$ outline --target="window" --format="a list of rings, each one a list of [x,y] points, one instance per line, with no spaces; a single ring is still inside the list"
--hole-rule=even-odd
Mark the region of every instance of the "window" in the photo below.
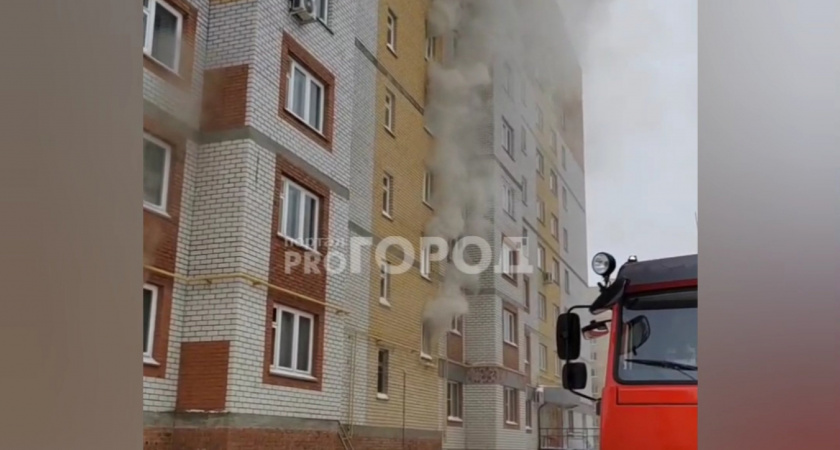
[[[506,119],[502,118],[502,126],[503,136],[502,147],[504,151],[513,157],[515,141],[514,136],[514,131],[511,125],[507,121]]]
[[[538,200],[537,202],[538,208],[538,217],[539,222],[544,223],[545,223],[545,204],[542,200]]]
[[[547,346],[543,344],[539,344],[539,369],[544,372],[547,370],[547,365],[548,353]]]
[[[514,425],[517,424],[518,418],[518,399],[517,390],[509,387],[504,387],[504,419],[506,424]]]
[[[155,327],[159,290],[157,286],[148,284],[144,284],[143,289],[143,354],[144,360],[153,361],[153,350]]]
[[[389,351],[385,349],[379,349],[378,354],[377,379],[377,397],[382,398],[388,398],[389,365]]]
[[[563,147],[562,145],[561,164],[564,171],[567,167],[566,160],[567,162],[567,149],[565,145]]]
[[[523,276],[524,294],[524,299],[526,311],[530,309],[530,277],[526,276]]]
[[[452,319],[451,328],[450,332],[460,335],[462,335],[463,331],[463,316],[458,316]]]
[[[516,345],[517,341],[516,336],[517,331],[517,327],[516,314],[504,308],[503,313],[503,338],[504,342],[512,345]]]
[[[447,381],[447,416],[448,420],[453,420],[458,421],[462,420],[463,415],[462,411],[463,389],[463,384],[453,381]]]
[[[551,233],[554,238],[557,239],[559,234],[559,223],[558,219],[556,215],[552,214],[551,223]]]
[[[422,246],[420,254],[420,274],[425,278],[429,278],[431,265],[430,260],[430,253],[431,249],[429,243]]]
[[[421,326],[421,358],[431,360],[432,347],[431,336],[427,327],[424,322]]]
[[[524,124],[521,128],[521,137],[520,141],[521,151],[523,154],[527,154],[527,136],[525,127]]]
[[[507,62],[504,65],[504,89],[507,94],[512,95],[512,90],[511,85],[513,76],[511,67]]]
[[[544,124],[543,112],[541,108],[537,107],[537,127],[539,130],[543,130]]]
[[[554,310],[553,320],[554,322],[558,318],[561,313],[561,309],[559,306],[555,305],[553,305],[553,312]]]
[[[502,246],[501,265],[502,270],[502,274],[510,278],[515,278],[515,274],[514,269],[517,265],[517,251],[510,246],[503,238]]]
[[[572,293],[570,291],[570,276],[569,271],[568,269],[564,269],[564,283],[565,287],[564,288],[566,293],[568,294]]]
[[[537,249],[537,266],[539,270],[543,270],[545,261],[545,250],[543,246],[538,244]]]
[[[569,248],[568,230],[564,227],[563,230],[563,245],[564,251],[568,252]]]
[[[553,194],[557,195],[558,191],[558,183],[557,176],[553,169],[550,172],[550,176],[549,181],[550,185],[550,189]]]
[[[531,347],[531,340],[530,335],[531,334],[526,331],[525,336],[525,352],[524,363],[526,367],[530,365]]]
[[[384,262],[380,266],[380,283],[379,290],[380,302],[389,305],[390,283],[390,276],[388,264]]]
[[[541,152],[542,151],[537,150],[537,172],[540,176],[544,175],[544,158]]]
[[[543,293],[538,293],[538,316],[540,320],[544,321],[546,320],[547,310],[546,298]]]
[[[394,132],[395,118],[395,96],[390,90],[386,89],[385,102],[385,110],[384,125],[387,130],[392,133]]]
[[[276,304],[274,309],[273,326],[273,340],[274,344],[271,370],[276,373],[311,377],[313,355],[314,319],[312,315]]]
[[[286,107],[288,111],[318,133],[323,133],[325,93],[324,84],[297,62],[292,60],[291,66],[287,82],[287,103]]]
[[[527,200],[528,194],[527,196],[528,189],[527,180],[524,176],[521,178],[522,194],[522,201],[523,205],[527,205]]]
[[[525,426],[527,430],[530,430],[532,426],[532,401],[530,400],[526,400],[525,405]]]
[[[426,41],[425,54],[425,59],[428,61],[434,60],[435,58],[436,45],[437,41],[435,37],[427,37]]]
[[[143,176],[144,190],[144,206],[163,212],[165,212],[167,205],[168,187],[171,156],[171,148],[163,142],[149,135],[147,133],[144,137],[144,172]]]
[[[560,265],[559,261],[555,258],[553,259],[552,272],[552,281],[557,282],[559,282],[560,276]]]
[[[387,173],[383,175],[382,194],[382,214],[391,219],[392,215],[392,203],[393,181],[393,177]]]
[[[556,130],[552,130],[551,136],[552,144],[552,149],[555,156],[556,156],[558,152],[557,139],[557,134]]]
[[[320,21],[325,24],[328,24],[330,4],[330,0],[315,0],[314,3],[315,11],[315,15],[318,19]]]
[[[512,187],[507,183],[503,181],[504,207],[504,211],[511,216],[515,214],[515,193]]]
[[[568,197],[567,190],[565,186],[563,186],[562,189],[562,197],[561,195],[562,205],[564,211],[568,211]]]
[[[396,54],[397,30],[397,18],[395,14],[392,10],[389,10],[387,18],[386,39],[386,45],[389,50],[395,54]]]
[[[295,243],[314,251],[318,240],[319,198],[295,183],[286,178],[283,185],[281,235]]]
[[[423,193],[423,200],[426,204],[430,204],[431,202],[433,191],[434,182],[434,178],[432,172],[427,169],[424,174]]]
[[[143,0],[144,40],[144,53],[167,68],[177,73],[179,68],[183,22],[183,15],[177,10],[163,0]]]
[[[554,367],[556,376],[560,377],[562,372],[562,364],[561,360],[558,355],[556,358],[555,356],[555,362]]]
[[[567,422],[568,420],[567,427],[568,429],[573,430],[574,428],[575,423],[574,416],[574,412],[572,411],[567,411]]]

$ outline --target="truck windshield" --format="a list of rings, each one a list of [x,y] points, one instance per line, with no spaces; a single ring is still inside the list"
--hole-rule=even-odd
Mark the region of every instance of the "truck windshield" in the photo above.
[[[618,381],[627,384],[697,384],[697,290],[693,290],[641,296],[628,298],[620,309],[619,344],[617,354],[615,375]]]

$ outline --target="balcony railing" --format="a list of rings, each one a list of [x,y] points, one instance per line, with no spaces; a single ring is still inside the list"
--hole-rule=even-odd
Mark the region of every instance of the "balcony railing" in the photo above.
[[[600,436],[598,428],[544,428],[540,430],[540,450],[596,450],[600,448]]]

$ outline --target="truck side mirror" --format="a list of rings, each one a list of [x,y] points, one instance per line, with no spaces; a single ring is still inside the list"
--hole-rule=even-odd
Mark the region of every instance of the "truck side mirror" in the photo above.
[[[580,358],[581,342],[581,328],[580,317],[574,313],[563,313],[558,316],[556,324],[556,343],[558,356],[563,360],[568,361],[574,360]]]
[[[562,382],[565,389],[573,391],[580,390],[585,388],[588,380],[588,374],[586,364],[581,362],[569,362],[564,364],[562,372]]]

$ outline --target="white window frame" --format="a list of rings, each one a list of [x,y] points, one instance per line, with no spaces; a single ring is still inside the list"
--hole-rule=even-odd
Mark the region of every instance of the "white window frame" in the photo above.
[[[545,166],[544,156],[540,150],[538,148],[537,153],[537,173],[542,177],[544,176],[544,172]]]
[[[143,353],[143,358],[145,363],[157,364],[153,357],[154,349],[154,338],[156,329],[157,309],[159,299],[160,287],[147,283],[143,285],[143,291],[147,290],[151,292],[151,301],[149,321],[147,336],[146,347]]]
[[[544,117],[542,109],[539,107],[537,107],[537,127],[539,130],[543,130],[544,126]]]
[[[560,378],[562,371],[562,362],[558,355],[555,358],[555,375]]]
[[[315,379],[312,375],[315,361],[313,357],[315,345],[314,341],[315,319],[312,314],[284,306],[279,304],[274,304],[274,319],[271,326],[275,330],[272,351],[272,358],[270,370],[273,374],[306,379]],[[283,367],[279,366],[280,346],[282,334],[279,326],[283,312],[294,314],[294,329],[291,348],[292,352],[291,368]],[[300,321],[301,317],[310,320],[309,337],[308,366],[308,370],[302,371],[297,369],[298,355],[298,346]]]
[[[388,349],[380,348],[377,354],[377,365],[376,384],[377,393],[376,395],[378,399],[387,400],[389,397],[388,393],[389,391],[389,372],[390,352]],[[380,390],[380,375],[382,387]],[[384,360],[380,357],[384,354]]]
[[[324,122],[326,103],[326,88],[323,82],[297,61],[292,59],[286,79],[286,110],[292,115],[298,119],[308,127],[322,135],[324,131]],[[296,94],[293,81],[296,71],[300,71],[303,75],[306,81],[304,95],[304,117],[302,117],[295,112],[292,107],[296,98]],[[311,103],[311,84],[314,84],[320,89],[319,121],[318,128],[309,122]]]
[[[524,341],[525,349],[524,356],[523,361],[524,359],[524,365],[529,366],[530,364],[530,353],[531,341],[531,337],[530,333],[526,330],[524,337]]]
[[[386,46],[395,56],[397,51],[396,49],[398,25],[398,19],[396,15],[393,10],[389,9],[387,13],[386,24]]]
[[[145,39],[143,49],[144,54],[162,66],[175,73],[179,73],[182,46],[184,17],[182,13],[174,7],[163,0],[149,0],[147,6],[143,8],[143,12],[146,17],[146,22]],[[162,7],[177,17],[174,59],[174,67],[170,67],[152,56],[154,24],[157,7]]]
[[[562,147],[561,164],[561,165],[564,170],[567,169],[567,148],[564,144]]]
[[[450,332],[457,335],[462,336],[463,332],[463,316],[458,316],[453,318],[450,326],[451,327]]]
[[[557,175],[553,169],[550,172],[550,179],[549,177],[550,188],[551,192],[555,195],[557,195],[558,191],[558,179]]]
[[[503,341],[507,344],[514,346],[518,346],[517,339],[517,323],[516,314],[506,309],[503,309]]]
[[[538,244],[537,249],[537,268],[542,271],[544,267],[545,254],[545,250],[543,246],[540,244]]]
[[[564,282],[565,288],[564,286],[565,291],[567,294],[571,294],[570,289],[570,276],[569,271],[568,269],[564,269]]]
[[[560,263],[558,259],[557,258],[553,258],[552,265],[552,281],[558,282],[559,284],[560,276]]]
[[[379,273],[380,278],[379,289],[379,300],[380,304],[390,307],[390,274],[389,265],[385,260],[380,264]]]
[[[547,314],[547,300],[544,294],[540,293],[538,295],[538,316],[540,320],[545,321]]]
[[[504,387],[504,419],[506,424],[511,425],[518,425],[517,419],[518,420],[516,412],[518,409],[518,401],[517,390],[509,387]]]
[[[319,239],[319,235],[321,199],[312,192],[300,185],[284,177],[282,188],[282,220],[280,220],[280,226],[279,235],[304,248],[317,253],[317,244]],[[288,201],[290,187],[300,191],[300,201],[298,207],[298,228],[299,236],[288,236],[286,233],[287,225],[289,218],[289,205]],[[315,204],[312,221],[314,225],[314,236],[312,236],[312,242],[306,242],[305,232],[304,228],[307,199],[313,199]]]
[[[420,346],[420,358],[429,361],[433,360],[431,355],[433,346],[432,339],[426,340],[426,324],[422,322],[420,337],[421,341]],[[426,348],[427,343],[429,347]]]
[[[318,20],[325,25],[328,25],[329,21],[330,7],[330,0],[314,0],[315,10],[315,15]]]
[[[382,196],[382,214],[389,219],[393,219],[393,176],[388,173],[383,173]]]
[[[538,360],[539,364],[539,368],[541,372],[547,372],[547,367],[548,349],[545,344],[540,343],[539,348]]]
[[[502,118],[502,131],[503,135],[502,144],[502,149],[509,155],[513,158],[515,143],[515,135],[513,127],[510,124],[503,116]]]
[[[463,422],[463,384],[458,382],[449,380],[447,382],[447,420],[454,422]]]
[[[558,239],[559,237],[559,220],[556,215],[552,214],[551,222],[550,227],[551,225],[551,233],[553,238]]]
[[[553,305],[554,312],[553,319],[554,320],[556,320],[559,316],[561,313],[561,308],[557,305]]]
[[[433,194],[434,184],[434,176],[432,172],[427,169],[424,174],[423,191],[423,201],[426,205],[430,205]]]
[[[503,208],[505,212],[511,216],[515,214],[515,196],[513,188],[506,182],[503,182],[503,197],[504,203]]]
[[[538,199],[538,218],[539,222],[544,223],[545,223],[545,202],[544,202],[540,199]]]
[[[427,61],[431,61],[435,59],[437,39],[435,36],[429,36],[426,38],[425,59]]]
[[[569,243],[568,230],[564,226],[563,231],[563,245],[564,251],[568,252],[569,250]]]
[[[532,429],[532,411],[533,405],[531,399],[526,399],[525,404],[525,427],[526,431]]]
[[[515,271],[515,260],[516,250],[503,239],[502,246],[501,265],[502,273],[508,277],[513,278],[516,276]]]
[[[430,256],[431,248],[430,244],[426,243],[426,244],[421,245],[420,254],[420,268],[419,266],[421,276],[426,279],[430,279],[431,267]]]
[[[562,196],[561,194],[562,200],[562,206],[564,211],[568,211],[568,192],[566,187],[562,185]]]
[[[385,103],[385,115],[384,126],[386,130],[393,134],[395,129],[395,123],[396,97],[394,93],[390,90],[386,88]]]
[[[527,206],[528,190],[527,178],[523,175],[521,179],[522,193],[522,203]]]
[[[144,197],[144,207],[148,209],[166,214],[166,212],[168,205],[168,193],[170,178],[171,163],[172,149],[170,145],[150,134],[144,132],[144,139],[163,149],[165,152],[165,157],[162,177],[161,194],[161,204],[159,205],[147,202]]]

